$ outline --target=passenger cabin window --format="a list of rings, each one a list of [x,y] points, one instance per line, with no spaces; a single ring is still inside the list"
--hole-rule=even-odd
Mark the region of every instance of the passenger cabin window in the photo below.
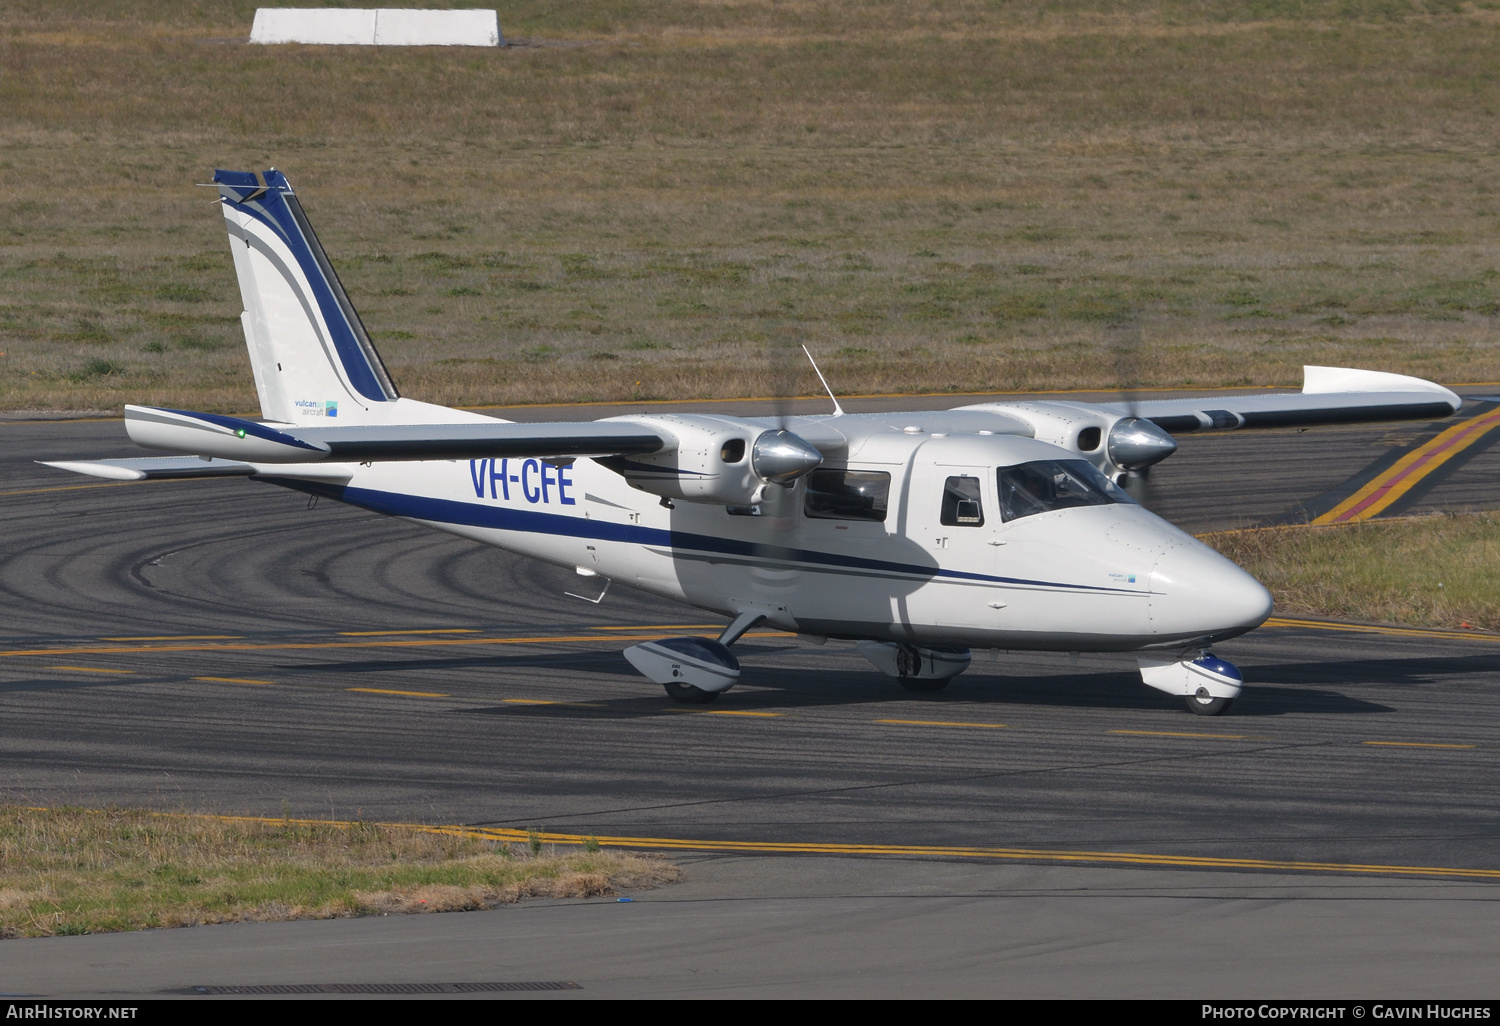
[[[804,502],[804,513],[807,518],[885,522],[891,478],[889,473],[865,471],[828,469],[814,471],[808,474]]]
[[[1127,494],[1111,482],[1091,464],[1083,460],[1045,460],[998,469],[999,500],[1003,520],[1010,521],[1036,514],[1066,508],[1134,502]]]
[[[984,522],[981,500],[981,483],[979,478],[968,476],[952,476],[947,478],[942,499],[940,522],[946,526],[983,526]]]

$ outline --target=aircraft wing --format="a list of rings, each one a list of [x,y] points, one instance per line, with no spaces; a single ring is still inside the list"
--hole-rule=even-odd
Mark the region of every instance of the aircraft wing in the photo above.
[[[129,405],[125,407],[126,432],[138,445],[223,460],[287,464],[324,462],[406,461],[480,458],[562,457],[651,454],[669,447],[673,441],[646,427],[626,422],[517,423],[504,421],[400,425],[350,425],[346,427],[276,427],[256,421],[219,415]]]
[[[1463,399],[1445,387],[1419,378],[1366,370],[1305,366],[1303,390],[1299,393],[1253,394],[1101,404],[1106,409],[1147,419],[1174,435],[1209,430],[1303,426],[1412,419],[1431,420],[1449,416],[1461,407]]]

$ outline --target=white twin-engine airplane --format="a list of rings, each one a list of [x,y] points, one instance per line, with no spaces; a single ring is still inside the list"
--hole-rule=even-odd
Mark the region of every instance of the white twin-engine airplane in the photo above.
[[[729,647],[759,623],[810,637],[853,640],[871,663],[912,691],[936,691],[969,665],[971,648],[1135,653],[1145,684],[1183,698],[1195,714],[1222,714],[1242,689],[1241,673],[1206,647],[1252,630],[1272,612],[1272,595],[1238,566],[1134,502],[1121,485],[1175,451],[1174,432],[1446,417],[1462,405],[1454,392],[1422,379],[1363,370],[1306,367],[1303,392],[1109,404],[1048,401],[983,403],[934,413],[844,414],[774,418],[648,413],[587,422],[516,423],[400,397],[283,173],[215,173],[245,309],[242,318],[263,420],[128,405],[126,431],[139,446],[187,455],[50,465],[111,479],[239,475],[331,498],[576,570],[606,590],[615,579],[729,618],[718,639],[669,638],[627,648],[625,657],[678,702],[707,703],[736,683],[741,670]]]

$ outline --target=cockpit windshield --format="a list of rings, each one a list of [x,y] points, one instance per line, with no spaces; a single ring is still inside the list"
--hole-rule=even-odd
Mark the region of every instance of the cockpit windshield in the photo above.
[[[1064,508],[1134,502],[1131,498],[1086,460],[1042,460],[998,469],[999,502],[1003,519],[1009,521],[1036,514]]]

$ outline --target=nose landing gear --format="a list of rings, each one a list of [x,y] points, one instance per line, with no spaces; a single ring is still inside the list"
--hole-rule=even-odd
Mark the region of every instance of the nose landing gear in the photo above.
[[[1196,659],[1174,658],[1162,656],[1137,656],[1143,683],[1166,693],[1183,697],[1190,712],[1198,715],[1213,716],[1225,713],[1242,690],[1243,676],[1235,666],[1204,650]]]

